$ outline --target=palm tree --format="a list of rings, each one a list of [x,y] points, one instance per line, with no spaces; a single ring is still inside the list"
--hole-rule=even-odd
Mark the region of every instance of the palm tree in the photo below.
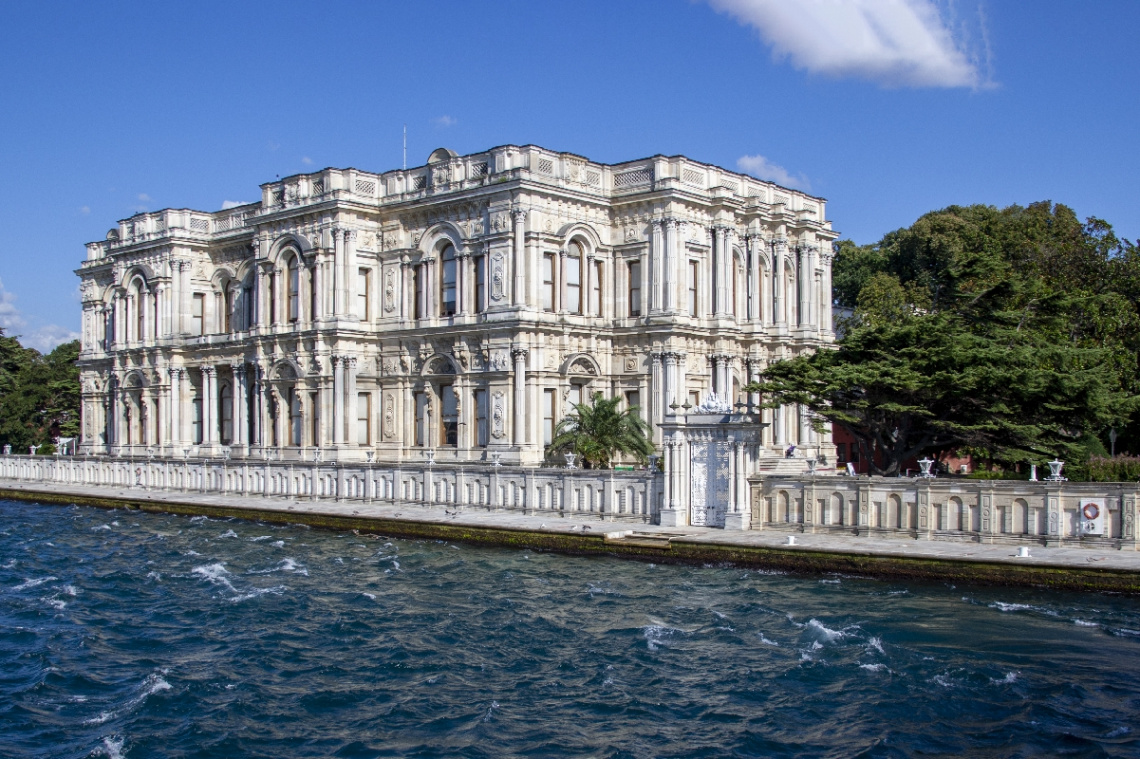
[[[600,468],[608,468],[616,453],[631,455],[642,463],[655,449],[649,438],[650,427],[641,419],[636,406],[619,411],[620,397],[607,399],[599,392],[594,394],[589,405],[583,403],[575,404],[574,411],[563,419],[557,426],[553,440],[547,450],[548,455],[560,453],[575,453],[584,465]]]

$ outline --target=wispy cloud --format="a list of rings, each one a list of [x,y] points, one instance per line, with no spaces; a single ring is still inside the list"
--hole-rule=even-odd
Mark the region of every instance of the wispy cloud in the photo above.
[[[148,203],[152,202],[152,198],[148,194],[144,193],[137,194],[137,200],[144,203]]]
[[[824,75],[865,79],[890,87],[960,87],[977,88],[989,86],[988,75],[980,70],[988,67],[988,42],[985,19],[980,9],[978,14],[982,51],[971,51],[975,43],[950,6],[945,15],[932,0],[708,0],[714,8],[755,29],[777,59],[789,59],[796,68]]]
[[[793,175],[783,167],[772,162],[762,155],[744,155],[737,159],[737,168],[741,171],[763,180],[773,182],[782,186],[806,190],[810,189],[810,183],[807,177],[802,174]]]
[[[34,348],[43,353],[48,352],[58,345],[71,340],[79,339],[80,335],[71,329],[57,325],[45,325],[27,331],[28,322],[15,304],[16,296],[5,288],[0,280],[0,328],[9,336],[19,336],[22,346]]]
[[[80,207],[79,212],[83,215],[88,215],[92,212],[89,206],[83,205],[85,206]]]
[[[311,158],[307,156],[305,156],[301,158],[301,163],[306,166],[314,164]]]
[[[230,209],[247,204],[247,202],[241,201],[224,200],[222,206],[222,210],[226,210]]]
[[[438,127],[446,128],[453,126],[457,123],[457,120],[449,115],[442,115],[431,120],[432,124]]]

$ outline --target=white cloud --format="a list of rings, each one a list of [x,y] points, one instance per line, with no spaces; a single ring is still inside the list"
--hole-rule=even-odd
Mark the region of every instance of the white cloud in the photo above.
[[[144,193],[139,193],[137,198],[140,202],[147,203],[151,202],[152,198],[148,194]]]
[[[80,338],[80,334],[68,328],[57,325],[47,325],[36,328],[29,332],[25,329],[28,323],[15,304],[16,296],[5,289],[2,281],[0,281],[0,327],[6,335],[19,337],[22,346],[34,348],[42,353],[47,353],[59,344]]]
[[[48,325],[35,329],[30,333],[26,333],[20,337],[20,343],[25,347],[30,347],[46,354],[62,343],[80,339],[80,333],[58,325]]]
[[[89,215],[91,211],[90,207],[85,205],[78,209],[80,213],[84,215]]]
[[[224,200],[221,209],[226,210],[248,204],[246,202],[240,201]]]
[[[810,183],[805,175],[793,175],[781,166],[773,163],[764,156],[758,154],[754,155],[744,155],[737,159],[737,169],[763,180],[773,182],[779,185],[791,188],[796,188],[805,190],[810,189]]]
[[[10,334],[11,330],[16,329],[20,329],[26,325],[26,320],[23,318],[15,304],[15,295],[7,291],[4,287],[2,280],[0,280],[0,328]]]
[[[432,123],[437,126],[445,128],[453,126],[457,123],[457,120],[449,115],[442,115],[442,116],[432,119]]]
[[[313,163],[312,159],[307,156],[305,156],[301,158],[301,163],[304,165],[309,166],[307,165],[312,165]]]
[[[789,59],[794,67],[813,73],[870,80],[889,87],[981,87],[990,85],[979,71],[978,59],[988,56],[988,48],[979,55],[969,51],[970,38],[961,24],[953,28],[932,0],[733,0],[707,0],[712,7],[755,29],[778,59]],[[984,16],[978,15],[983,42],[987,42]]]

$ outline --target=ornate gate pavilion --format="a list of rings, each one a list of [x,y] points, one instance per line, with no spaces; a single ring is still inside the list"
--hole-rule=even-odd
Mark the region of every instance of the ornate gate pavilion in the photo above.
[[[83,300],[81,371],[83,423],[79,454],[342,461],[437,461],[538,465],[553,429],[569,406],[597,392],[621,396],[651,422],[657,443],[672,404],[695,406],[711,391],[732,404],[744,402],[741,389],[769,363],[831,342],[831,230],[825,200],[676,155],[606,165],[533,146],[507,146],[465,156],[440,148],[420,167],[379,173],[331,168],[263,184],[259,201],[213,212],[169,208],[124,219],[101,241],[90,243],[79,273]],[[805,415],[790,407],[764,412],[757,466],[775,471],[791,443],[806,455],[834,457],[829,437],[812,432]]]

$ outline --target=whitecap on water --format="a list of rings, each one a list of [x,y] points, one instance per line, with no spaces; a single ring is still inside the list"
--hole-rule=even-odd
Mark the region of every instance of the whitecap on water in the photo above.
[[[112,528],[108,525],[104,524],[103,525],[99,525],[91,528],[91,531],[97,531],[104,530],[108,531]]]
[[[258,542],[271,539],[272,536],[266,535],[261,536],[253,537],[247,539],[251,542]]]
[[[997,609],[1003,612],[1033,611],[1045,614],[1051,616],[1060,616],[1057,612],[1048,608],[1029,604],[1017,603],[1007,603],[996,601],[987,605],[991,608]]]
[[[225,568],[223,563],[218,562],[213,564],[200,566],[193,568],[192,573],[212,584],[224,587],[232,592],[237,592],[237,591],[227,577],[230,573]]]
[[[836,585],[841,584],[841,580],[837,578],[833,579],[823,579],[819,580],[819,584],[834,584]]]
[[[499,708],[497,701],[492,701],[490,706],[488,709],[486,714],[483,719],[483,722],[488,722],[491,718],[495,710]]]
[[[219,539],[226,538],[234,538],[238,537],[237,533],[230,529],[223,533],[218,536]]]
[[[850,634],[850,630],[857,629],[857,626],[850,626],[841,630],[835,630],[827,627],[816,619],[812,618],[807,622],[806,627],[810,633],[816,637],[816,643],[820,642],[831,643],[846,637]]]
[[[11,569],[15,567],[17,563],[16,559],[12,558],[7,561],[2,567],[4,569]]]
[[[871,663],[867,664],[859,664],[860,668],[864,669],[869,671],[876,672],[882,671],[886,669],[885,665],[878,663]]]
[[[26,579],[25,582],[13,588],[14,591],[20,591],[36,587],[45,583],[57,580],[59,578],[52,576],[47,577],[32,579]]]
[[[150,571],[147,575],[147,579],[152,579],[156,581],[161,581],[161,574],[156,571]]]
[[[882,645],[881,638],[874,636],[868,640],[868,650],[872,650],[876,651],[880,654],[885,654]]]
[[[193,517],[188,520],[192,523],[200,523],[204,522],[209,521],[208,517],[203,515]]]
[[[160,669],[146,677],[140,685],[138,692],[119,709],[114,711],[103,711],[97,716],[84,721],[84,724],[93,725],[102,724],[124,713],[132,711],[140,705],[150,696],[163,691],[171,690],[172,686],[162,677],[170,671],[166,669]]]
[[[284,548],[285,544],[283,540],[279,540],[274,542],[270,545],[272,545],[279,548]]]
[[[671,638],[678,634],[685,634],[683,630],[675,628],[662,624],[653,624],[642,627],[643,634],[647,642],[648,651],[657,651],[663,645],[667,645]]]
[[[1073,619],[1073,623],[1078,626],[1087,627],[1099,627],[1099,623],[1092,622],[1077,618]]]
[[[1012,684],[1018,681],[1018,672],[1009,671],[1003,678],[991,678],[991,683],[998,685],[1005,684]]]
[[[286,572],[308,576],[309,572],[305,566],[297,563],[293,558],[289,557],[281,560],[273,567],[261,570],[249,570],[247,574],[257,575],[274,573],[275,572]]]
[[[64,601],[55,597],[51,597],[49,598],[45,598],[43,599],[48,605],[57,610],[63,610],[68,604]]]
[[[68,584],[62,587],[62,592],[70,596],[77,596],[79,591],[72,584]]]
[[[371,600],[375,601],[377,599],[376,598],[375,594],[370,593],[366,592],[362,592],[361,595]]]
[[[778,647],[781,645],[777,642],[769,639],[762,634],[764,633],[759,633],[760,643],[770,646],[774,647]]]

